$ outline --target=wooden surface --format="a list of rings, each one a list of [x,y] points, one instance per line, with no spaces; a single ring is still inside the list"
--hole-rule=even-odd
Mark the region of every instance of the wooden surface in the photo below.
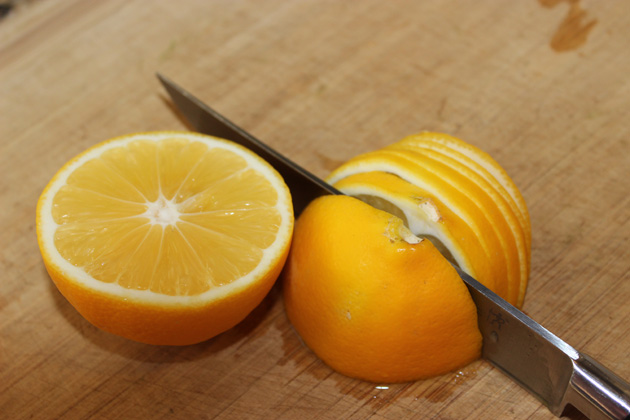
[[[21,0],[0,23],[0,193],[3,210],[0,215],[0,417],[8,419],[279,419],[549,419],[554,417],[533,398],[482,359],[459,372],[424,381],[392,385],[361,382],[334,373],[303,346],[286,319],[278,286],[244,322],[219,337],[195,346],[178,348],[145,346],[102,332],[83,320],[51,284],[40,259],[34,229],[36,199],[49,179],[66,160],[98,141],[129,132],[183,128],[154,75],[157,70],[174,79],[232,119],[318,175],[325,176],[338,162],[424,129],[454,134],[490,152],[511,173],[530,207],[533,230],[532,274],[524,311],[571,344],[593,356],[625,378],[630,380],[630,186],[628,179],[630,164],[630,2],[618,0],[418,1],[229,1],[191,2],[123,0]]]

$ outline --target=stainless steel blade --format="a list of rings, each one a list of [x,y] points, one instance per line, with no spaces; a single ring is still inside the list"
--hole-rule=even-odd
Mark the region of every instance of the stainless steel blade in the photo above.
[[[619,419],[630,420],[630,385],[594,360],[576,350],[474,279],[456,267],[477,306],[479,327],[484,341],[482,353],[484,357],[535,396],[557,416],[562,414],[567,405],[573,406],[592,419]],[[179,110],[196,131],[231,140],[251,149],[267,160],[282,174],[293,195],[297,197],[296,215],[313,199],[320,195],[341,193],[232,123],[189,93],[165,77],[157,75]]]

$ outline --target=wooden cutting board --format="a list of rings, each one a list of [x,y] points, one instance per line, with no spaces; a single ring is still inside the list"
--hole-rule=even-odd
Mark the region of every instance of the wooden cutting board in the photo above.
[[[34,231],[35,204],[43,186],[63,163],[92,144],[128,132],[184,128],[154,76],[157,70],[179,82],[230,118],[322,177],[343,160],[422,130],[446,131],[489,151],[513,177],[529,204],[533,229],[532,273],[524,310],[546,327],[630,380],[630,186],[628,179],[630,164],[630,3],[620,0],[420,1],[228,1],[190,2],[123,0],[17,0],[14,9],[0,21],[0,233],[0,417],[8,419],[344,419],[553,419],[542,405],[482,359],[457,372],[419,382],[389,385],[358,381],[334,373],[300,342],[285,316],[279,286],[242,324],[210,341],[190,347],[157,347],[135,343],[100,331],[82,319],[52,285],[41,262]]]

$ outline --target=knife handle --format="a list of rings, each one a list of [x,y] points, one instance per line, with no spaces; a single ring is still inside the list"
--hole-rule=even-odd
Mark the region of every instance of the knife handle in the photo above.
[[[572,405],[592,420],[630,420],[630,385],[612,372],[587,355],[579,354],[578,358],[573,361],[573,371],[569,387],[565,395],[564,403]]]

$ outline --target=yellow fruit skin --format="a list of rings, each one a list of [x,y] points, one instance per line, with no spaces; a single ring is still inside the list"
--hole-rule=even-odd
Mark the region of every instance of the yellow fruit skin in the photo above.
[[[348,196],[325,196],[312,201],[296,222],[292,247],[284,272],[284,292],[286,311],[291,322],[304,341],[324,362],[342,374],[374,382],[403,382],[439,375],[461,367],[480,357],[482,339],[477,324],[476,308],[466,287],[451,265],[427,239],[413,245],[393,235],[402,224],[401,220]]]
[[[232,294],[204,305],[159,306],[128,300],[123,301],[108,295],[84,288],[75,282],[69,281],[60,272],[57,266],[50,263],[50,259],[44,254],[44,263],[51,278],[60,292],[81,315],[92,324],[106,331],[135,341],[157,345],[189,345],[207,340],[235,326],[247,316],[263,299],[272,287],[280,272],[288,253],[288,247],[272,271],[237,294]]]

